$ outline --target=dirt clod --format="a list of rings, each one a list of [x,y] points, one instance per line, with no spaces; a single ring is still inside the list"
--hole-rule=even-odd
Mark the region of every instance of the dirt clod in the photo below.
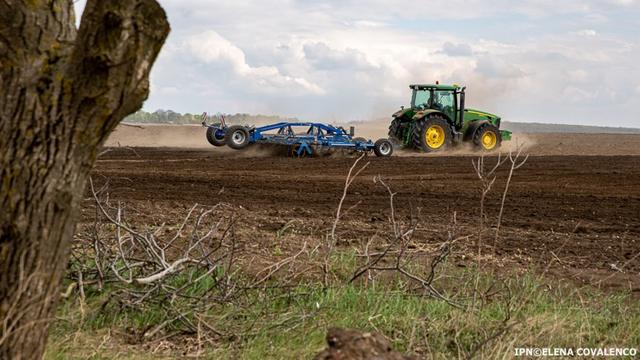
[[[328,348],[316,355],[312,360],[415,360],[420,359],[414,356],[403,354],[392,349],[390,341],[382,334],[378,332],[367,333],[363,333],[353,330],[338,328],[329,328],[327,337]]]

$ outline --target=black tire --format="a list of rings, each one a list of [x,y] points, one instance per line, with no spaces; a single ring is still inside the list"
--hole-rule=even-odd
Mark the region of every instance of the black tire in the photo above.
[[[209,143],[214,146],[219,147],[226,145],[225,136],[224,132],[223,131],[221,135],[218,129],[208,127],[206,133],[206,137]],[[213,124],[213,126],[220,126],[220,124]]]
[[[403,142],[402,130],[401,123],[401,118],[394,118],[391,123],[389,127],[389,133],[388,131],[389,140],[396,143],[397,144],[402,144]]]
[[[393,145],[391,141],[387,139],[380,139],[375,142],[374,147],[374,152],[376,156],[381,157],[388,157],[392,155],[393,151]]]
[[[497,127],[492,124],[487,123],[482,125],[478,128],[474,134],[473,138],[473,142],[478,151],[491,151],[500,148],[502,139],[500,132]]]
[[[239,125],[234,125],[225,130],[225,141],[228,146],[232,148],[237,150],[242,149],[249,145],[250,141],[250,135],[248,130],[246,127]]]
[[[412,130],[412,143],[415,148],[427,152],[436,152],[446,150],[451,146],[452,140],[452,135],[451,128],[447,121],[441,116],[435,115],[427,118],[416,121],[416,122]],[[428,135],[430,139],[426,139]]]
[[[368,141],[368,140],[362,137],[357,137],[352,139],[352,142],[367,143]]]

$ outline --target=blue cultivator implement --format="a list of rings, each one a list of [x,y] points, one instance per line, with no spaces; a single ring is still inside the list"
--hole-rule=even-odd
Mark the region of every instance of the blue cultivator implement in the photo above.
[[[254,143],[278,146],[286,150],[288,154],[299,157],[320,155],[338,150],[347,151],[373,151],[378,157],[389,157],[393,152],[393,144],[387,139],[380,139],[375,142],[362,138],[354,137],[354,130],[352,126],[348,134],[344,128],[319,123],[299,122],[283,122],[259,127],[236,125],[227,126],[223,116],[220,124],[206,124],[207,116],[204,112],[202,125],[207,127],[206,139],[214,146],[222,146],[226,145],[234,149],[242,149]]]

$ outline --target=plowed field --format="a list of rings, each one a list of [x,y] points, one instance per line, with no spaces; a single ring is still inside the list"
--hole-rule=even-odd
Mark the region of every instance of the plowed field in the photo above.
[[[531,154],[525,165],[515,171],[508,191],[495,258],[486,259],[504,268],[543,270],[549,263],[549,277],[581,283],[597,284],[640,291],[640,136],[626,135],[530,134],[526,136],[533,145],[525,151]],[[147,223],[179,221],[193,204],[230,203],[242,211],[242,219],[249,235],[258,239],[273,238],[284,225],[291,221],[292,235],[285,237],[288,242],[308,241],[320,243],[333,222],[333,217],[343,191],[346,176],[356,157],[344,156],[299,159],[273,156],[254,150],[236,152],[227,149],[193,148],[138,147],[134,149],[116,148],[100,157],[94,171],[95,182],[102,183],[108,178],[111,200],[126,203]],[[341,248],[362,247],[373,234],[385,234],[391,230],[388,190],[372,179],[379,175],[396,194],[394,198],[398,221],[406,223],[411,216],[419,218],[422,227],[444,230],[450,226],[455,211],[460,234],[472,235],[463,246],[469,251],[469,256],[457,256],[454,260],[462,267],[471,263],[479,219],[480,183],[471,163],[477,155],[397,156],[387,158],[365,157],[359,164],[370,163],[353,183],[348,192],[345,208],[356,205],[341,221],[338,231]],[[495,226],[509,169],[505,164],[497,173],[497,180],[485,206],[487,224]],[[484,240],[493,245],[493,227],[485,231]],[[440,241],[426,235],[416,241]],[[487,166],[496,162],[496,156],[486,158]],[[598,144],[597,149],[585,143]]]

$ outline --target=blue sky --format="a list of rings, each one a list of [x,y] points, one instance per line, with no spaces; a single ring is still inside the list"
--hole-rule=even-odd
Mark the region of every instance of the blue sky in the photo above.
[[[220,112],[291,116],[306,120],[335,121],[363,120],[387,117],[410,100],[409,83],[456,83],[467,86],[467,105],[501,115],[504,120],[511,121],[640,127],[640,20],[639,0],[525,0],[517,1],[443,0],[416,2],[407,0],[331,1],[289,0],[255,1],[160,0],[168,15],[172,31],[151,74],[152,86],[150,97],[144,105],[144,110],[169,109],[183,113]],[[77,13],[82,11],[84,0],[76,3]]]

